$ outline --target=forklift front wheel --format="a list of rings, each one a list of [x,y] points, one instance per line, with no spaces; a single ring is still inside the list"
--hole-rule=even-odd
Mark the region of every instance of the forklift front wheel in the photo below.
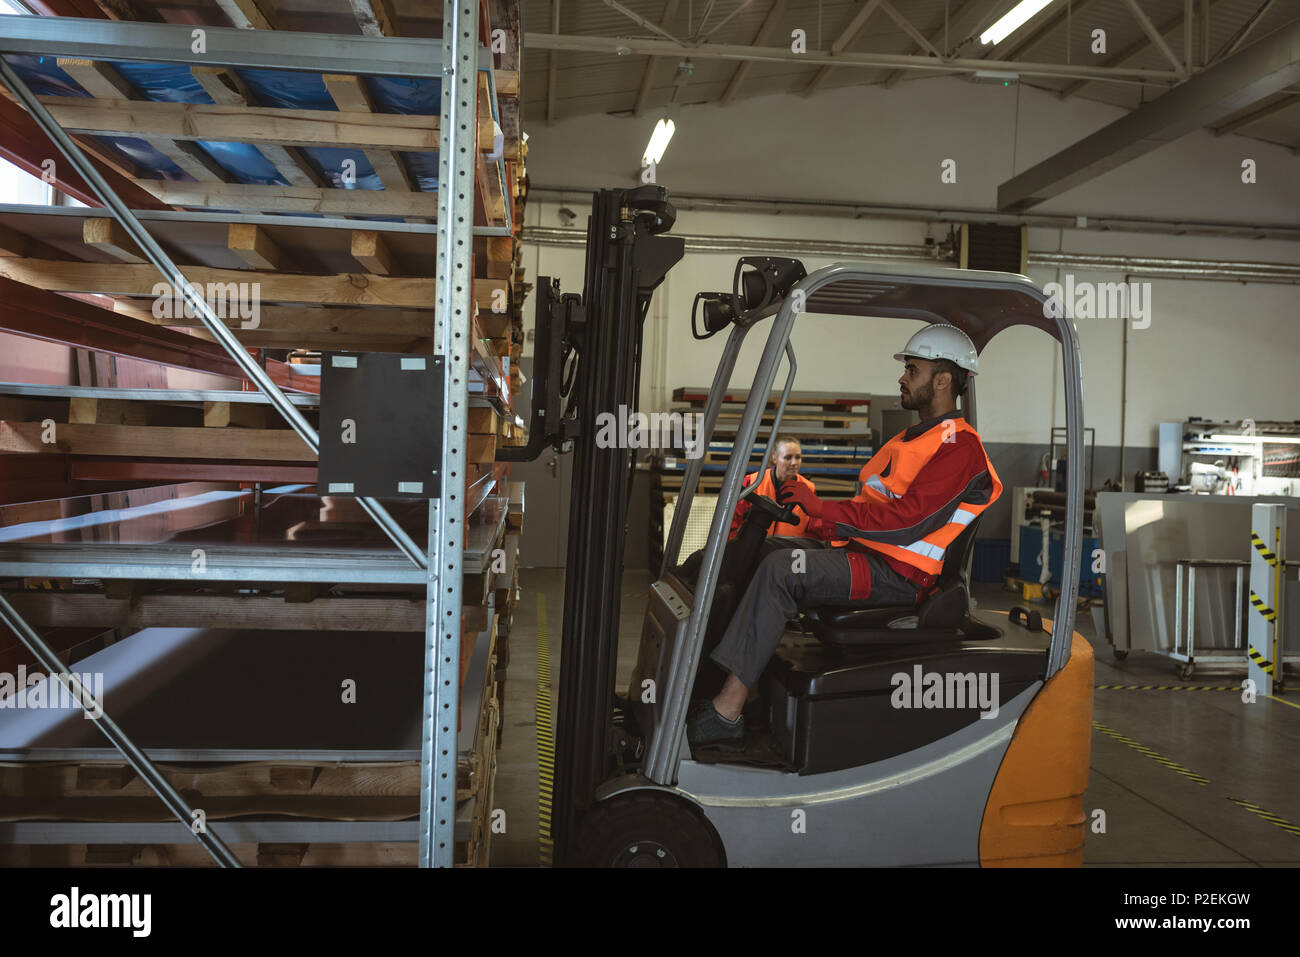
[[[574,864],[580,867],[721,867],[724,863],[722,847],[711,825],[679,798],[657,791],[634,791],[617,795],[596,805],[579,823],[575,837]]]

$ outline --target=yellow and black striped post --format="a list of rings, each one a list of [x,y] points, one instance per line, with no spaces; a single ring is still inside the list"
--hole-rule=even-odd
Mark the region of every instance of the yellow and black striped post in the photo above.
[[[1251,558],[1249,583],[1248,642],[1248,677],[1253,680],[1258,695],[1274,694],[1274,685],[1280,681],[1283,626],[1283,609],[1285,550],[1286,506],[1278,504],[1253,504],[1251,512]]]

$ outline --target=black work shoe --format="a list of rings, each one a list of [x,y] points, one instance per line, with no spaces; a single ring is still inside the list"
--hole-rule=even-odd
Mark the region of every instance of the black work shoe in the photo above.
[[[688,741],[692,748],[706,748],[730,751],[740,751],[744,750],[745,723],[743,714],[733,722],[726,719],[718,713],[710,700],[703,700],[696,703],[688,718],[687,727]]]

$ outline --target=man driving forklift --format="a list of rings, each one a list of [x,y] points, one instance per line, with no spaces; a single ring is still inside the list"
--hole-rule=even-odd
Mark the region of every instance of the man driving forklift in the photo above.
[[[779,504],[796,506],[808,517],[803,535],[828,544],[772,551],[760,563],[710,660],[728,673],[721,690],[712,698],[696,701],[686,726],[690,746],[735,751],[744,749],[746,701],[785,632],[786,624],[802,608],[832,605],[844,607],[918,605],[935,589],[947,546],[1001,494],[1002,486],[976,432],[956,409],[969,377],[978,373],[978,353],[968,336],[952,325],[933,324],[914,335],[894,358],[905,363],[899,385],[902,406],[919,413],[920,421],[886,443],[861,470],[859,493],[849,502],[824,502],[801,481],[787,480],[778,491]]]

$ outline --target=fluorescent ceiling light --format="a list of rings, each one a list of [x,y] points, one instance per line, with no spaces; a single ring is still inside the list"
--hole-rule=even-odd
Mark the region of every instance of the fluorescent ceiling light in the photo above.
[[[656,164],[660,162],[675,131],[675,123],[670,119],[660,119],[656,125],[642,159],[643,165]]]
[[[1023,0],[980,36],[981,44],[998,44],[1050,4],[1053,0]]]

